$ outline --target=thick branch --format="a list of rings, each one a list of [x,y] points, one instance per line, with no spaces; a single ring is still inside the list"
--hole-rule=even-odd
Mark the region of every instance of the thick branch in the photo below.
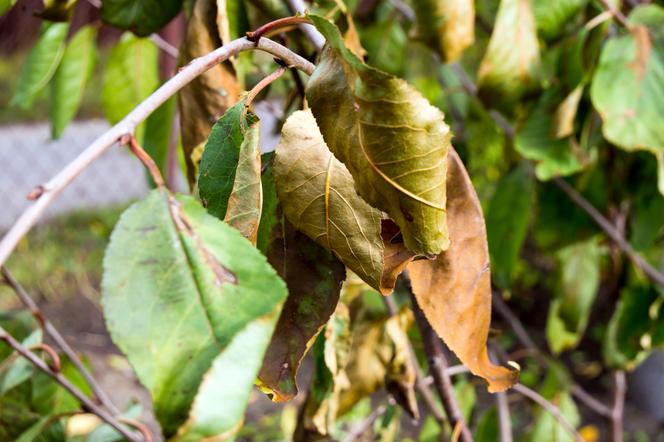
[[[26,291],[6,268],[3,267],[0,269],[6,282],[15,292],[21,301],[41,325],[44,331],[60,348],[81,374],[87,382],[96,398],[112,413],[116,415],[120,413],[113,403],[82,362],[76,353],[50,321],[44,316],[42,312]]]
[[[61,373],[52,371],[45,362],[32,352],[27,349],[3,328],[0,325],[0,340],[4,341],[14,350],[29,361],[33,365],[50,377],[64,388],[78,400],[85,409],[93,413],[117,431],[126,438],[131,441],[139,442],[141,439],[136,436],[105,410],[101,408],[88,398],[65,377]]]
[[[420,331],[425,353],[427,357],[430,371],[434,379],[434,383],[442,402],[451,427],[460,431],[459,440],[465,442],[472,442],[472,436],[464,420],[454,394],[453,386],[449,376],[446,372],[448,365],[444,355],[442,351],[438,337],[433,330],[424,315],[415,298],[411,292],[411,300],[416,322]]]
[[[631,259],[633,263],[643,271],[645,275],[662,288],[664,288],[664,275],[660,273],[637,253],[634,250],[629,243],[616,228],[612,225],[610,221],[606,218],[589,202],[568,183],[564,180],[560,178],[555,178],[554,182],[570,199],[590,216],[604,231],[615,244]]]
[[[26,210],[7,233],[0,243],[0,267],[4,264],[19,242],[27,233],[50,204],[68,184],[123,136],[134,132],[135,128],[163,103],[194,79],[217,64],[243,51],[257,49],[267,52],[280,59],[289,67],[294,67],[310,75],[315,68],[313,64],[281,45],[266,38],[261,38],[257,44],[245,38],[239,38],[202,57],[193,60],[118,123],[98,138],[51,180],[37,188],[31,195],[37,201]]]

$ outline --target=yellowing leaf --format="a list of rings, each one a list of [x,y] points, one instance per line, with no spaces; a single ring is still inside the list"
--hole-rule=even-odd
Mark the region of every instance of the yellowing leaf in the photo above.
[[[187,167],[189,184],[195,183],[197,165],[191,157],[196,148],[205,143],[215,122],[228,108],[238,101],[241,90],[229,61],[216,66],[195,79],[179,93],[179,103],[183,146]],[[212,17],[216,17],[216,5],[215,0],[197,0],[193,6],[192,13],[188,23],[185,39],[181,52],[182,56],[181,64],[184,65],[193,59],[206,54],[222,45],[214,21]]]
[[[382,214],[367,204],[355,191],[351,175],[342,163],[327,149],[311,111],[296,111],[285,123],[282,130],[282,137],[276,151],[274,170],[277,192],[286,217],[296,228],[333,253],[352,270],[372,287],[387,295],[393,289],[396,278],[413,256],[400,242],[391,243],[399,230],[393,228],[388,220],[381,220]]]
[[[240,120],[248,122],[248,127],[242,129],[244,133],[240,149],[233,187],[228,200],[228,205],[224,221],[238,230],[254,244],[256,244],[262,208],[261,161],[259,141],[259,119],[252,115]]]
[[[297,395],[296,375],[302,360],[318,334],[327,322],[337,306],[342,283],[346,274],[344,265],[329,252],[300,232],[296,231],[286,220],[284,226],[279,225],[275,226],[275,236],[271,243],[268,254],[268,260],[286,283],[289,293],[258,376],[260,388],[269,395],[273,401],[280,402],[291,400]]]
[[[446,249],[449,243],[446,224],[445,199],[445,180],[447,151],[450,144],[451,133],[440,110],[433,106],[413,87],[403,80],[366,65],[347,49],[337,28],[329,20],[311,14],[311,19],[328,43],[307,86],[306,95],[323,137],[329,148],[345,165],[353,177],[357,191],[370,205],[388,213],[400,228],[407,248],[417,254],[434,255]]]
[[[475,6],[473,0],[416,0],[414,3],[418,25],[418,32],[427,44],[439,53],[445,61],[449,62],[457,60],[466,48],[472,45],[474,41]]]
[[[486,52],[481,62],[478,74],[478,83],[480,95],[493,105],[504,107],[515,101],[538,86],[540,59],[536,29],[530,0],[501,0],[492,35]]]
[[[489,384],[489,392],[499,392],[511,387],[517,380],[518,373],[493,364],[489,359],[486,344],[491,320],[491,281],[486,231],[481,206],[466,170],[455,151],[451,150],[448,161],[449,167],[447,179],[448,197],[447,205],[449,216],[450,248],[432,261],[413,261],[408,269],[414,294],[427,319],[437,333],[473,374],[483,377]]]

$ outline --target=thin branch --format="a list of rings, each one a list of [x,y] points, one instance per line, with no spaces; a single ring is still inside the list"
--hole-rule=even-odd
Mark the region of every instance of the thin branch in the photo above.
[[[257,44],[243,37],[230,42],[210,53],[193,60],[132,111],[122,120],[98,138],[60,172],[48,182],[39,186],[31,195],[37,201],[25,210],[0,242],[0,267],[4,264],[19,242],[37,221],[45,210],[61,192],[68,185],[84,170],[111,147],[124,135],[133,133],[136,127],[162,104],[199,75],[232,56],[244,51],[257,49],[267,52],[280,59],[289,67],[294,67],[310,75],[315,67],[312,63],[279,44],[267,38],[261,38]]]
[[[614,381],[615,385],[613,406],[611,414],[611,442],[623,442],[623,419],[626,389],[626,385],[625,372],[621,370],[614,372]]]
[[[65,377],[61,373],[52,371],[45,362],[32,352],[27,349],[3,328],[0,325],[0,339],[6,343],[14,350],[29,361],[33,365],[50,377],[64,388],[78,400],[85,409],[93,413],[117,431],[123,436],[131,441],[138,442],[142,441],[115,418],[88,398]]]
[[[521,394],[539,405],[555,418],[577,442],[585,442],[585,441],[573,426],[560,412],[559,408],[533,390],[517,382],[512,388],[515,391]]]
[[[280,66],[277,70],[260,80],[249,92],[246,99],[246,107],[250,106],[255,98],[263,89],[276,80],[282,76],[286,69],[284,66]]]
[[[158,167],[152,157],[139,145],[137,139],[132,135],[124,137],[120,140],[120,144],[128,144],[132,152],[144,165],[148,170],[156,186],[161,188],[165,186],[164,180]]]
[[[550,365],[541,350],[532,339],[519,319],[511,310],[499,294],[494,291],[492,295],[492,305],[503,319],[510,325],[521,345],[530,350],[541,365],[546,368]],[[611,410],[576,384],[571,385],[571,393],[578,399],[591,409],[600,415],[606,417],[611,417]]]
[[[511,418],[509,406],[506,393],[504,392],[496,393],[496,399],[498,412],[498,416],[500,436],[500,442],[512,442],[513,440],[511,424]]]
[[[7,268],[3,267],[0,270],[6,283],[12,288],[24,305],[36,319],[43,329],[46,334],[53,340],[82,375],[91,389],[94,395],[99,401],[104,406],[114,415],[120,414],[119,410],[113,403],[108,396],[85,366],[79,357],[55,327],[44,315],[37,305],[32,299],[27,292],[13,276]]]
[[[450,424],[452,428],[458,428],[460,432],[459,439],[464,442],[472,442],[472,436],[469,429],[465,423],[458,404],[454,395],[454,391],[450,378],[445,371],[448,367],[447,362],[440,346],[439,339],[424,316],[423,312],[417,303],[415,296],[411,292],[411,300],[416,322],[420,331],[425,353],[427,357],[430,371],[434,379],[434,383],[441,400]]]
[[[387,408],[385,405],[380,405],[362,422],[358,426],[348,433],[348,434],[343,440],[343,442],[353,442],[361,438],[361,437],[368,429],[372,427],[375,421],[386,412]]]
[[[629,29],[631,26],[628,21],[625,15],[621,12],[619,8],[615,7],[609,0],[599,0],[603,7],[613,15],[621,25]]]
[[[325,39],[321,33],[311,24],[299,24],[300,28],[302,31],[312,43],[316,49],[319,53],[323,47],[325,43]],[[290,8],[293,13],[306,14],[306,6],[303,0],[287,0],[288,4]]]
[[[311,25],[311,20],[304,16],[297,15],[295,16],[281,18],[267,23],[261,26],[254,31],[247,32],[246,35],[249,40],[256,42],[263,37],[267,37],[287,28],[291,29],[294,25],[307,24]]]
[[[664,288],[664,275],[659,272],[639,255],[619,231],[612,224],[609,220],[605,217],[589,202],[568,183],[564,180],[560,178],[555,178],[554,182],[572,201],[589,215],[602,229],[609,237],[632,261],[636,266],[642,270],[645,275],[660,287]]]

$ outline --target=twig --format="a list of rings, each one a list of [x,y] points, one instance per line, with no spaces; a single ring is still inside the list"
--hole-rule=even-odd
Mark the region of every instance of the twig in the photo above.
[[[492,305],[505,321],[510,325],[521,345],[532,351],[533,355],[544,368],[548,367],[549,363],[541,350],[530,337],[525,328],[517,316],[513,313],[509,307],[498,293],[494,291],[492,298]],[[607,417],[611,417],[611,410],[606,406],[590,395],[577,384],[571,385],[571,393],[588,407],[602,416]]]
[[[512,388],[515,391],[521,394],[539,405],[543,408],[556,419],[577,442],[586,442],[577,431],[561,413],[559,408],[533,390],[517,382]]]
[[[255,30],[246,33],[246,37],[250,40],[256,42],[261,38],[270,36],[285,28],[289,28],[298,24],[307,24],[311,25],[311,20],[304,16],[297,15],[292,17],[285,17],[266,23]]]
[[[429,387],[433,382],[433,378],[425,376],[420,366],[410,340],[408,340],[409,351],[412,364],[415,370],[416,377],[415,386],[423,401],[425,406],[439,425],[441,428],[445,421],[444,417],[434,399],[433,394]],[[393,316],[397,314],[397,308],[392,297],[390,296],[383,296],[382,298],[390,316]]]
[[[299,24],[300,28],[302,31],[313,44],[317,51],[320,51],[323,47],[325,43],[325,39],[321,33],[311,24]],[[303,0],[287,0],[288,4],[290,8],[293,13],[306,14],[306,7]]]
[[[249,92],[246,99],[246,107],[250,106],[257,95],[266,87],[274,81],[282,76],[286,69],[284,66],[280,66],[277,70],[260,80]]]
[[[111,415],[88,398],[65,377],[61,373],[52,371],[45,362],[32,352],[27,349],[3,328],[0,325],[0,340],[4,341],[14,350],[36,367],[54,380],[64,388],[78,400],[85,409],[93,413],[108,424],[123,436],[131,441],[139,442],[142,440],[136,436]]]
[[[385,405],[380,405],[362,422],[355,428],[350,432],[346,436],[341,442],[353,442],[360,438],[374,423],[377,419],[385,413],[387,409]]]
[[[614,373],[614,381],[615,385],[614,396],[614,402],[611,414],[611,442],[623,442],[623,419],[626,389],[625,371],[619,370]]]
[[[99,401],[104,406],[114,415],[120,414],[120,412],[107,395],[82,362],[76,353],[50,321],[44,315],[37,305],[32,299],[27,292],[13,276],[6,267],[0,268],[4,279],[8,285],[12,288],[26,308],[28,309],[42,327],[45,333],[53,340],[82,375],[91,389],[94,395]]]
[[[434,379],[434,383],[437,391],[440,397],[451,427],[456,429],[459,424],[460,432],[460,440],[464,442],[472,442],[472,436],[467,426],[464,422],[459,406],[454,395],[454,391],[450,378],[445,371],[448,367],[447,362],[440,346],[439,339],[424,316],[423,312],[417,303],[415,296],[411,292],[411,300],[416,322],[420,331],[425,353],[427,357],[430,371]]]
[[[608,10],[617,20],[620,24],[629,29],[631,26],[628,21],[625,15],[608,0],[599,0],[606,10]]]
[[[631,259],[634,264],[642,270],[644,274],[660,287],[664,288],[664,275],[659,272],[639,255],[619,231],[612,225],[610,221],[606,218],[590,203],[569,184],[564,180],[556,177],[553,181],[570,199],[590,216],[602,229],[617,246]]]
[[[0,242],[0,267],[4,264],[19,242],[36,222],[44,211],[68,184],[123,136],[134,132],[135,128],[162,104],[195,78],[217,64],[242,51],[258,49],[269,53],[285,62],[290,67],[294,67],[310,75],[315,67],[312,63],[279,44],[267,38],[261,38],[257,44],[243,37],[232,41],[210,53],[193,60],[165,83],[123,119],[98,138],[52,179],[39,187],[33,196],[38,200],[25,210]]]
[[[128,144],[132,152],[145,166],[148,170],[156,186],[161,188],[165,186],[164,180],[158,167],[153,159],[138,143],[136,139],[133,135],[129,135],[120,139],[120,144]]]
[[[500,442],[513,442],[511,423],[511,419],[509,405],[507,400],[507,396],[505,392],[500,392],[496,394],[496,399],[498,412],[498,416],[500,436]]]

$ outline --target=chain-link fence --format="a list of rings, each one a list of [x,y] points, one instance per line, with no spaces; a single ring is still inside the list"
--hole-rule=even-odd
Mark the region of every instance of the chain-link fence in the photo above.
[[[15,125],[0,127],[0,231],[7,230],[30,203],[26,197],[33,188],[51,178],[108,128],[108,124],[100,119],[73,123],[67,129],[60,140],[54,141],[50,139],[50,127],[46,124]],[[48,209],[41,221],[75,210],[89,210],[126,203],[145,194],[148,190],[142,165],[128,152],[122,147],[114,146],[105,154],[88,168],[69,186],[62,193]]]

